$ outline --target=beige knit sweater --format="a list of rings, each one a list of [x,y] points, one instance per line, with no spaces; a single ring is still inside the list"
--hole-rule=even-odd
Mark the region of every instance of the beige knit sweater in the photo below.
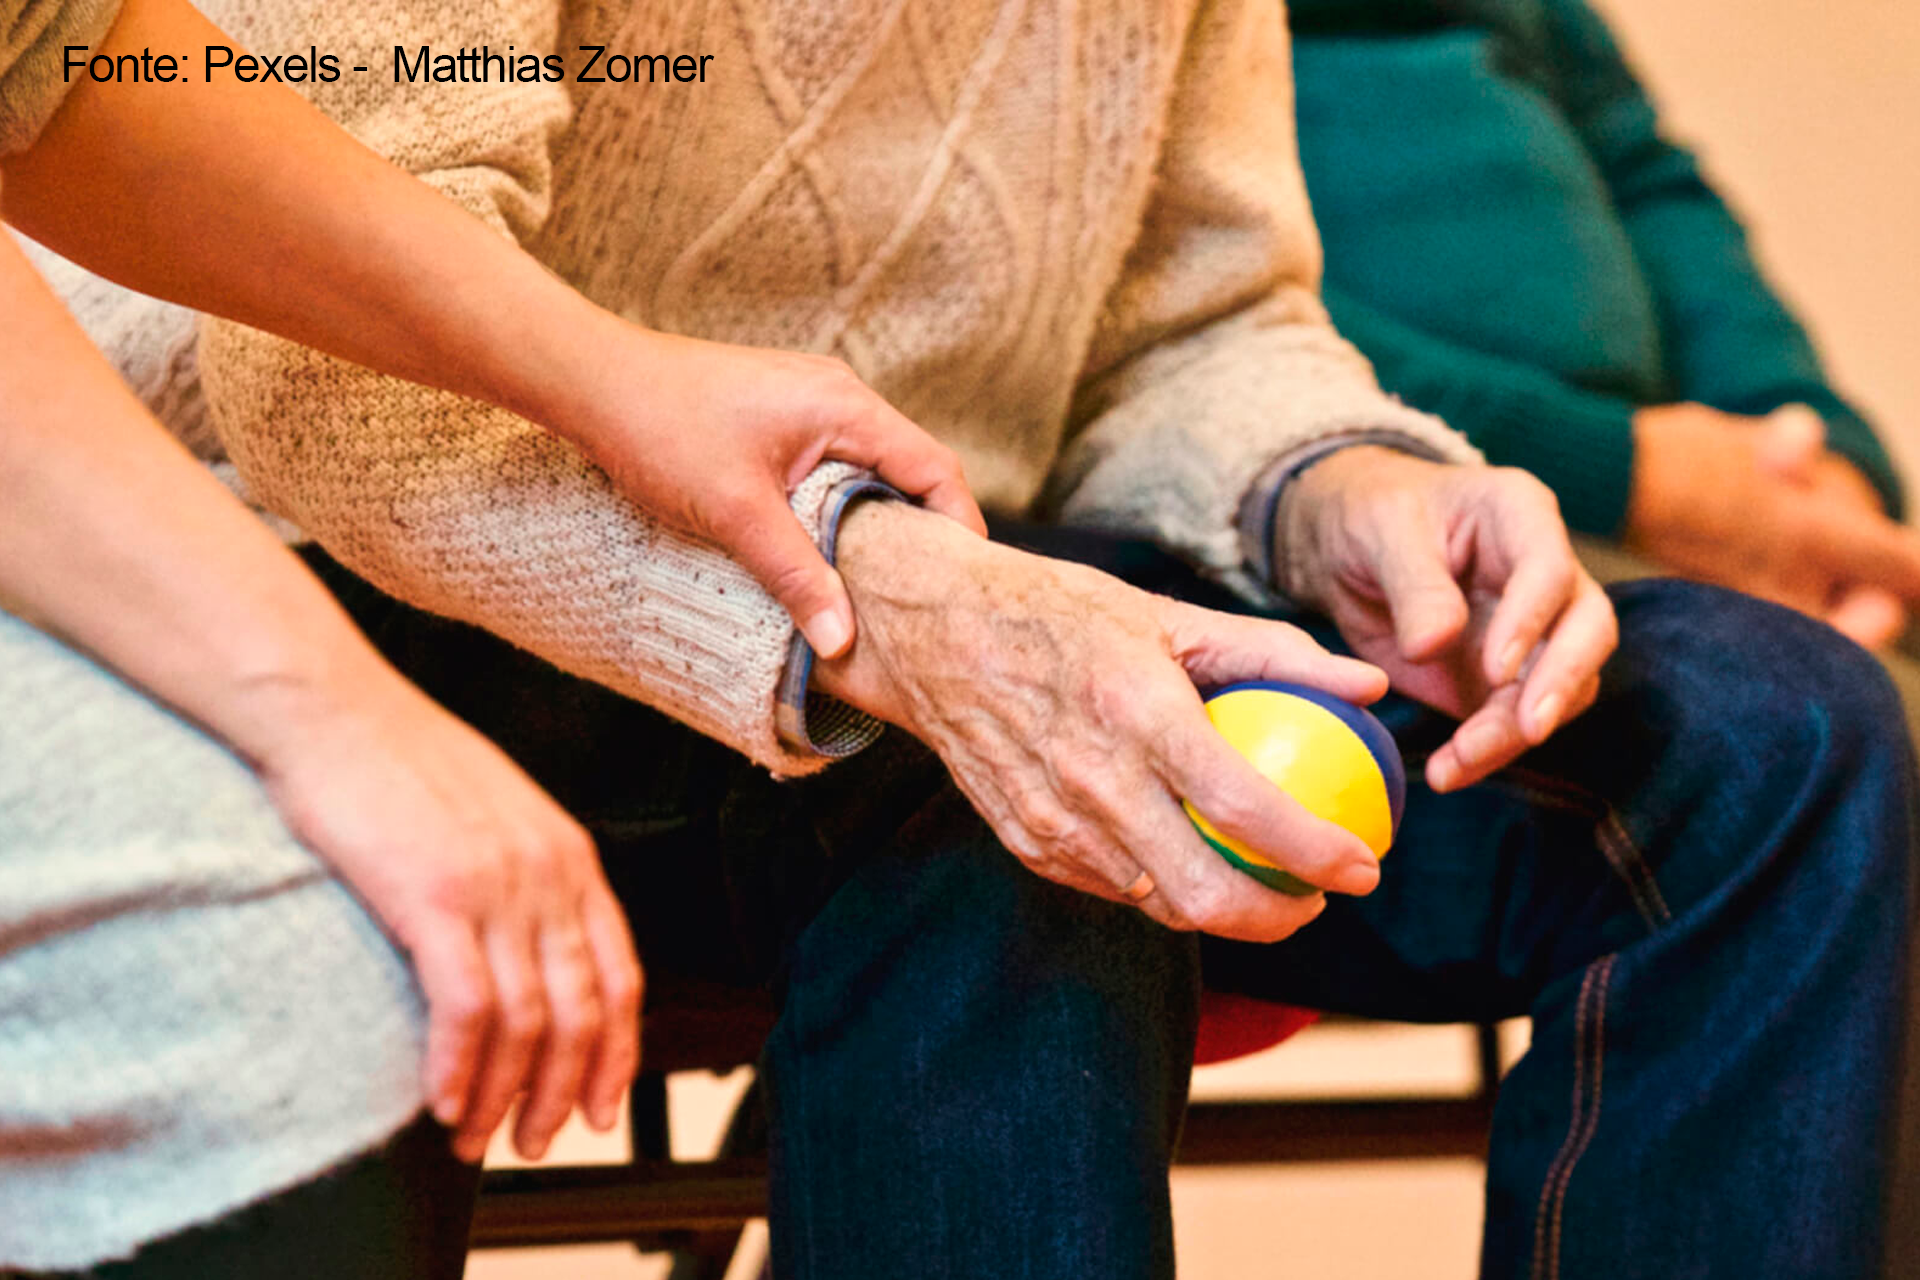
[[[336,120],[521,243],[592,299],[645,325],[717,339],[839,354],[902,410],[959,450],[983,505],[1152,535],[1211,572],[1250,590],[1234,515],[1250,483],[1276,456],[1335,434],[1382,430],[1445,458],[1475,457],[1459,436],[1379,393],[1367,364],[1330,329],[1316,295],[1320,253],[1295,154],[1283,11],[1274,0],[758,0],[364,0],[217,0],[202,7],[262,53],[318,48],[374,69],[309,91]],[[775,734],[774,699],[792,635],[789,620],[740,570],[711,548],[671,535],[619,496],[575,450],[515,416],[359,369],[238,325],[208,323],[198,353],[215,425],[256,498],[315,536],[348,565],[413,604],[479,624],[573,671],[653,704],[783,773],[821,763]],[[564,54],[567,84],[393,84],[395,45]],[[712,55],[704,84],[574,84],[586,47]],[[834,468],[823,468],[794,498],[812,524]]]

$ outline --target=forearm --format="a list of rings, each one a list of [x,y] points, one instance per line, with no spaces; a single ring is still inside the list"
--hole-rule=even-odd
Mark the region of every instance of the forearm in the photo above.
[[[320,586],[270,533],[147,416],[8,241],[0,242],[0,477],[0,596],[215,733],[251,760],[266,759],[288,735],[291,712],[348,689],[371,693],[382,681],[396,681]]]
[[[131,288],[270,330],[369,367],[500,405],[574,437],[592,421],[607,351],[631,335],[631,327],[594,307],[488,225],[356,142],[290,89],[218,78],[206,83],[98,83],[82,78],[32,148],[6,161],[4,199],[9,220],[59,252]],[[231,42],[182,0],[130,0],[97,52],[108,54]]]
[[[1871,479],[1888,506],[1897,512],[1902,504],[1901,484],[1883,447],[1859,414],[1832,387],[1809,337],[1756,261],[1744,229],[1690,151],[1665,137],[1659,114],[1599,13],[1588,0],[1547,0],[1547,35],[1565,72],[1562,92],[1565,107],[1599,168],[1658,306],[1672,400],[1699,402],[1730,413],[1759,417],[1789,404],[1808,404],[1827,421],[1835,446]]]
[[[479,626],[570,672],[646,703],[782,773],[819,769],[824,759],[785,747],[775,733],[776,694],[793,636],[793,622],[745,570],[712,545],[678,534],[631,501],[580,450],[510,413],[380,375],[251,328],[217,321],[204,328],[199,352],[210,405],[223,440],[256,501],[297,524],[351,570],[414,607]],[[804,529],[817,531],[828,490],[852,467],[829,462],[796,487],[790,502]]]

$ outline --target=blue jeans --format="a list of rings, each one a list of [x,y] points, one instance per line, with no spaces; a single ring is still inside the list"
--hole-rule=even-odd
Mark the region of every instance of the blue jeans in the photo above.
[[[1337,898],[1320,920],[1285,943],[1259,947],[1171,934],[1138,913],[1040,881],[1004,852],[922,748],[897,736],[815,780],[782,786],[649,712],[565,677],[483,636],[399,607],[321,563],[349,606],[401,666],[510,749],[594,829],[650,964],[773,983],[782,1014],[762,1060],[773,1131],[774,1264],[779,1280],[1163,1278],[1174,1270],[1166,1175],[1185,1099],[1199,983],[1334,1010],[1430,1022],[1532,1015],[1534,1045],[1501,1089],[1492,1137],[1483,1274],[1492,1277],[1868,1277],[1879,1261],[1906,967],[1915,770],[1897,699],[1873,659],[1823,626],[1728,592],[1659,581],[1616,590],[1623,639],[1594,710],[1489,783],[1443,798],[1419,785],[1420,766],[1452,726],[1401,698],[1380,708],[1410,761],[1407,817],[1379,889],[1364,900]],[[1148,547],[1030,530],[1023,540],[1172,593],[1222,605],[1217,593]]]

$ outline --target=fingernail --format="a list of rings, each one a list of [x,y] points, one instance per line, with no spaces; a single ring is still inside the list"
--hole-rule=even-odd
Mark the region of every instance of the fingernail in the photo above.
[[[1381,871],[1377,862],[1369,859],[1364,862],[1351,862],[1343,865],[1333,878],[1329,886],[1333,891],[1356,896],[1369,893],[1378,885]]]
[[[1525,656],[1525,648],[1522,642],[1517,639],[1509,642],[1503,649],[1498,660],[1497,682],[1504,684],[1513,680]]]
[[[444,1095],[433,1103],[433,1114],[437,1122],[445,1127],[452,1128],[457,1127],[460,1121],[463,1108],[461,1098]]]
[[[603,1132],[611,1131],[617,1119],[617,1106],[601,1103],[594,1105],[589,1114],[589,1122],[594,1129]]]
[[[1540,698],[1534,706],[1533,720],[1535,727],[1535,734],[1538,739],[1544,739],[1557,727],[1563,706],[1563,699],[1559,693],[1549,693]]]
[[[817,613],[802,626],[802,630],[817,655],[823,658],[833,658],[839,656],[852,641],[852,628],[842,613],[838,610],[828,609]]]

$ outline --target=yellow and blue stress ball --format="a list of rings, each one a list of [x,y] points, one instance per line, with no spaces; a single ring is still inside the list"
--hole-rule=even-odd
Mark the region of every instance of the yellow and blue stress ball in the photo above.
[[[1264,681],[1233,684],[1206,697],[1206,709],[1216,729],[1264,776],[1316,816],[1343,826],[1361,838],[1378,857],[1384,856],[1395,835],[1405,803],[1405,770],[1399,751],[1384,725],[1365,709],[1313,688],[1289,683]],[[1241,842],[1222,833],[1188,803],[1185,810],[1203,838],[1231,864],[1273,889],[1301,897],[1318,891]]]

